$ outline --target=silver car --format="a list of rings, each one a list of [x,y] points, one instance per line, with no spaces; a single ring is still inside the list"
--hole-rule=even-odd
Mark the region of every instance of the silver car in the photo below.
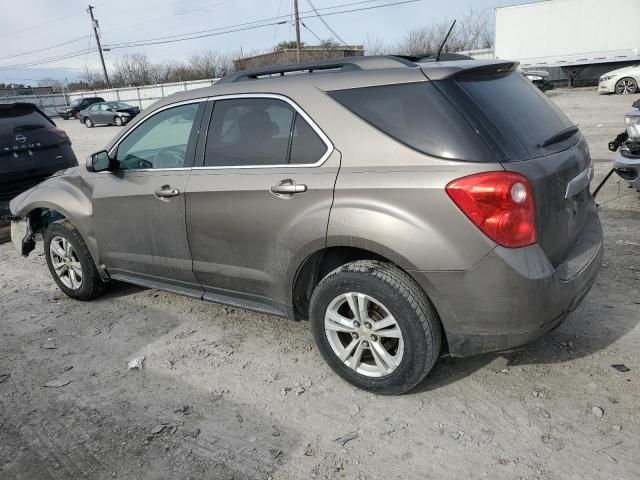
[[[43,230],[45,255],[54,280],[65,294],[82,301],[97,297],[113,279],[297,320],[308,319],[318,350],[337,374],[358,387],[382,394],[407,393],[425,378],[442,352],[463,356],[507,349],[529,342],[555,327],[579,305],[595,281],[602,259],[602,230],[589,186],[593,172],[587,143],[577,128],[517,70],[516,62],[461,60],[435,62],[429,57],[360,57],[236,73],[208,88],[180,93],[162,100],[139,115],[106,148],[90,157],[85,166],[63,171],[12,201],[14,243],[25,256],[34,248],[35,233]]]

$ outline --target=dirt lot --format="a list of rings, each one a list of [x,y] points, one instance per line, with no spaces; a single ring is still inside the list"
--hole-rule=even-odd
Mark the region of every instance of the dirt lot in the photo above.
[[[0,400],[0,478],[5,479],[281,479],[476,478],[505,479],[640,479],[640,290],[640,195],[615,177],[600,195],[601,214],[606,234],[605,263],[595,287],[578,310],[560,328],[517,352],[464,359],[443,358],[416,392],[402,397],[380,397],[354,389],[331,372],[312,345],[308,325],[202,302],[158,291],[116,284],[99,301],[80,303],[63,297],[50,278],[40,246],[27,260],[17,257],[9,244],[0,245],[0,376]],[[588,135],[599,181],[610,166],[606,145],[622,128],[622,114],[629,109],[632,99],[580,90],[551,92],[551,97]],[[116,131],[114,126],[88,130],[75,122],[59,122],[71,135],[79,159],[103,146]],[[142,354],[146,357],[143,371],[127,371],[127,361]],[[622,374],[610,365],[623,363],[631,370]],[[49,381],[71,382],[61,387],[45,387]]]

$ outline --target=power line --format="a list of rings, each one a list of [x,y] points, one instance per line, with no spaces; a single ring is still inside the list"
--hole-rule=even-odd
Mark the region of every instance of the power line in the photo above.
[[[273,21],[269,23],[259,23],[271,20],[275,20],[275,18],[270,18],[251,22],[197,32],[193,32],[163,37],[112,44],[106,44],[104,48],[109,50],[179,42],[196,39],[261,28],[287,23],[286,20],[277,22]],[[324,13],[323,16],[338,15],[386,7],[419,2],[423,0],[400,0],[402,1],[391,2],[383,4]],[[341,8],[356,4],[371,3],[371,0],[331,7],[332,8]],[[320,14],[312,14],[308,15],[301,15],[300,19],[317,18]],[[280,18],[286,18],[288,15]]]
[[[61,17],[55,18],[39,24],[33,25],[20,31],[0,36],[0,38],[14,37],[41,27],[44,26],[50,26],[51,24],[63,21],[85,13],[85,11],[83,10],[76,13],[71,14]],[[108,5],[106,4],[112,3],[117,0],[107,0],[96,5],[98,6]]]
[[[54,58],[40,60],[27,63],[0,67],[0,71],[5,71],[34,66],[58,61],[83,55],[89,52],[89,50],[81,50],[83,51],[74,52],[70,54],[65,55]]]
[[[318,17],[328,30],[333,34],[335,38],[343,44],[343,45],[348,46],[344,40],[334,31],[319,13],[313,4],[311,0],[306,0],[307,2],[315,13],[316,13]]]
[[[28,51],[23,52],[16,54],[8,55],[0,58],[0,60],[18,57],[40,52],[57,48],[66,45],[78,42],[84,40],[89,36],[86,35],[81,37],[61,43],[47,47],[39,49]]]
[[[321,43],[324,41],[310,29],[305,23],[301,21],[301,25],[307,30]]]
[[[157,37],[141,40],[136,40],[121,42],[105,45],[105,47],[112,47],[150,41],[161,40],[176,38],[192,35],[216,32],[227,29],[259,24],[264,22],[279,21],[281,22],[278,24],[286,24],[288,21],[293,22],[293,12],[286,15],[280,15],[273,17],[236,24],[228,26],[185,33],[167,36]],[[382,0],[360,0],[360,1],[320,8],[320,11],[325,10],[378,2]],[[314,12],[310,10],[299,13],[303,15]]]

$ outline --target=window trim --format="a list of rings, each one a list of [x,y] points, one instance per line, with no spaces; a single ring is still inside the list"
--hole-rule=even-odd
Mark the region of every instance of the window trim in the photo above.
[[[286,95],[267,93],[249,93],[247,94],[229,94],[210,97],[207,100],[213,102],[215,107],[215,101],[254,98],[258,99],[265,98],[274,99],[283,101],[291,106],[296,114],[301,116],[321,139],[327,148],[326,152],[323,154],[317,162],[309,164],[292,164],[288,163],[284,164],[268,165],[244,165],[208,166],[204,166],[204,162],[206,153],[206,148],[201,157],[195,161],[200,166],[193,166],[192,170],[234,170],[255,169],[278,168],[311,168],[318,167],[325,163],[335,149],[334,145],[329,138],[320,128],[310,116],[296,103]],[[204,143],[206,146],[206,141],[213,117],[214,108],[212,110],[204,137]]]
[[[201,103],[205,104],[211,99],[207,97],[201,97],[201,98],[186,100],[166,105],[158,109],[151,113],[129,130],[122,135],[117,141],[108,151],[109,156],[111,157],[112,153],[117,150],[121,142],[139,127],[155,115],[167,109],[194,103]],[[124,172],[148,172],[171,171],[180,171],[191,170],[193,166],[189,167],[161,168],[132,169],[122,170]],[[97,172],[100,173],[113,173],[109,171]],[[199,121],[202,122],[202,117]]]

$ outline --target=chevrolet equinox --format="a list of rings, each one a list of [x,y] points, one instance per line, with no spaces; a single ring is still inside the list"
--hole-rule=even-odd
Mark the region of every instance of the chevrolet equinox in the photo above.
[[[138,116],[102,151],[88,157],[86,165],[62,171],[11,201],[13,242],[24,256],[34,248],[36,232],[42,231],[47,264],[58,287],[70,297],[85,301],[99,296],[110,278],[296,320],[308,319],[317,348],[333,371],[355,386],[382,394],[406,393],[424,379],[443,350],[456,357],[503,350],[525,344],[557,326],[581,302],[595,281],[602,259],[602,230],[589,186],[593,173],[588,145],[576,125],[516,70],[517,62],[384,56],[284,66],[234,73],[208,88],[179,93],[161,100]]]

